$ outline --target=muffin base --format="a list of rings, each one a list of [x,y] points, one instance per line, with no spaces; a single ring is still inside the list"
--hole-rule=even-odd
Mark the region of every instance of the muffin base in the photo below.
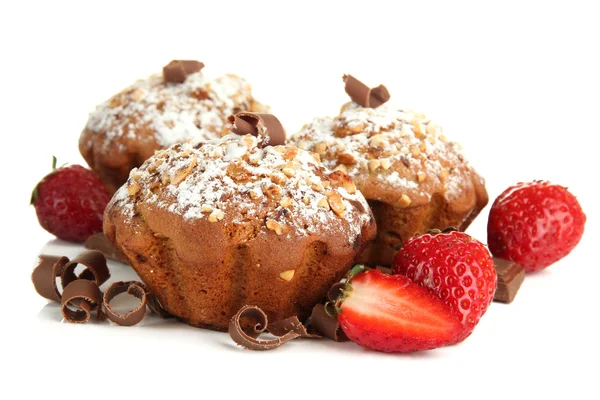
[[[482,186],[475,191],[475,198],[474,205],[466,210],[458,210],[441,195],[434,195],[429,203],[420,206],[405,208],[396,207],[380,201],[368,200],[369,204],[377,222],[378,231],[374,240],[366,246],[365,250],[358,256],[357,262],[369,265],[391,266],[399,247],[403,242],[415,235],[425,233],[429,230],[434,229],[444,230],[449,227],[453,227],[461,231],[465,230],[488,203],[488,194]]]

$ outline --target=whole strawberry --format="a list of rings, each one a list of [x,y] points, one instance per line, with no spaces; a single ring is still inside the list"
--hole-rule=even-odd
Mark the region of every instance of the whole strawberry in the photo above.
[[[83,242],[92,234],[102,231],[103,213],[110,199],[110,195],[97,176],[91,171],[79,165],[69,165],[56,169],[56,158],[53,158],[53,171],[39,182],[33,191],[31,199],[31,203],[35,208],[40,225],[49,232],[61,239],[76,242]]]
[[[387,275],[377,270],[370,270],[355,275],[350,281],[346,289],[336,303],[340,326],[349,339],[366,348],[386,352],[411,352],[431,349],[455,343],[459,340],[463,330],[460,320],[460,316],[433,294],[401,275]]]
[[[408,240],[397,254],[393,263],[392,273],[405,275],[414,282],[428,289],[444,301],[447,305],[460,314],[463,328],[460,340],[469,336],[492,301],[496,289],[497,277],[493,261],[487,248],[480,242],[463,232],[451,231],[450,232],[430,233],[414,237]]]
[[[494,256],[519,263],[529,272],[540,270],[547,267],[569,254],[579,242],[583,234],[586,218],[576,198],[564,187],[545,181],[536,181],[529,183],[520,183],[508,189],[497,198],[491,208],[488,223],[488,243],[490,250]]]

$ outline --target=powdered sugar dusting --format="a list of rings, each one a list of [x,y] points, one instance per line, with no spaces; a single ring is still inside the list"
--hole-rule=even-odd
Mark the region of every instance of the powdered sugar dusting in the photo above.
[[[90,116],[86,129],[94,133],[106,135],[105,146],[113,140],[123,136],[134,138],[139,130],[146,129],[154,134],[144,140],[148,140],[152,138],[163,147],[188,140],[201,140],[218,138],[226,129],[225,120],[228,115],[240,110],[251,110],[253,103],[250,86],[245,80],[237,76],[229,74],[206,82],[201,71],[189,75],[184,83],[165,83],[161,74],[155,74],[143,80],[139,80],[123,91],[97,107]]]
[[[362,107],[351,101],[343,107],[339,115],[333,118],[329,117],[316,118],[291,138],[291,142],[297,144],[300,148],[317,152],[327,167],[334,169],[339,169],[350,175],[358,187],[367,198],[404,206],[422,204],[428,202],[434,193],[443,194],[449,201],[461,195],[467,185],[471,185],[474,173],[462,155],[458,144],[448,141],[442,133],[442,128],[422,114],[393,108],[386,104],[374,109]]]
[[[348,235],[348,240],[353,240],[370,221],[370,213],[365,199],[344,174],[330,172],[308,152],[299,149],[292,145],[260,147],[257,137],[229,134],[218,140],[187,142],[159,151],[138,169],[131,172],[128,182],[116,193],[113,203],[134,209],[136,204],[149,203],[179,215],[189,221],[205,219],[211,222],[221,221],[228,224],[243,224],[249,221],[263,220],[265,230],[271,230],[280,235],[294,234],[305,235],[340,229]]]

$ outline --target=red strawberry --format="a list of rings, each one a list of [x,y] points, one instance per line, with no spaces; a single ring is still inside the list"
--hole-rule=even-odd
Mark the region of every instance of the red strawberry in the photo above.
[[[39,223],[45,229],[59,238],[69,241],[82,242],[92,234],[102,231],[102,223],[103,213],[110,199],[110,195],[97,176],[90,170],[78,165],[70,165],[56,169],[56,158],[53,158],[53,171],[39,182],[32,194],[31,201],[35,208]]]
[[[483,244],[464,233],[455,231],[449,232],[416,236],[408,240],[397,254],[393,263],[392,269],[393,273],[405,275],[416,283],[428,289],[461,315],[461,319],[464,329],[461,336],[461,340],[469,336],[492,301],[496,289],[497,277],[493,261],[488,250]]]
[[[402,275],[387,275],[377,270],[372,270],[353,276],[349,288],[341,299],[340,313],[338,317],[341,328],[350,339],[363,347],[385,352],[408,352],[432,349],[457,342],[462,330],[460,319],[451,309],[428,291],[418,286]]]
[[[520,264],[530,273],[547,267],[569,254],[579,242],[583,234],[586,218],[576,198],[564,187],[545,181],[535,181],[528,183],[520,183],[508,189],[497,198],[491,208],[488,223],[488,242],[491,252],[497,257],[514,261]]]

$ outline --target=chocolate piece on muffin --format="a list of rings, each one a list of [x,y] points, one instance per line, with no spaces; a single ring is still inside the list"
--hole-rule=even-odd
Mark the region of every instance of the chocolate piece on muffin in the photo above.
[[[422,114],[398,109],[378,102],[376,108],[366,107],[370,97],[377,99],[375,89],[380,93],[388,94],[379,87],[372,90],[348,88],[348,83],[360,82],[346,75],[347,91],[355,101],[360,101],[363,105],[353,102],[345,104],[337,117],[316,118],[290,139],[300,148],[318,153],[326,167],[347,173],[368,201],[377,221],[378,232],[376,238],[359,257],[359,261],[375,265],[390,265],[396,252],[396,248],[413,235],[432,229],[444,229],[451,226],[461,230],[465,230],[489,200],[483,180],[463,157],[458,144],[447,140],[439,126]]]
[[[184,60],[174,60],[163,68],[163,74],[156,74],[135,83],[97,107],[91,114],[79,141],[80,153],[112,193],[125,182],[132,168],[139,166],[157,150],[165,148],[173,144],[190,140],[217,139],[227,132],[226,116],[241,111],[262,111],[266,108],[252,97],[250,85],[242,78],[229,74],[210,80],[205,79],[201,70],[204,65],[198,61]]]
[[[259,115],[253,119],[243,112],[235,132],[246,122],[257,128],[256,136],[231,133],[217,140],[188,142],[159,151],[139,168],[132,171],[127,183],[117,191],[105,213],[104,229],[107,236],[125,256],[166,310],[191,325],[226,331],[230,319],[243,305],[256,305],[266,312],[271,322],[297,315],[301,319],[308,317],[313,306],[323,300],[330,286],[341,278],[353,264],[355,258],[375,235],[375,223],[366,201],[347,175],[340,171],[333,172],[324,167],[315,155],[291,145],[269,146],[266,134],[273,119]]]

